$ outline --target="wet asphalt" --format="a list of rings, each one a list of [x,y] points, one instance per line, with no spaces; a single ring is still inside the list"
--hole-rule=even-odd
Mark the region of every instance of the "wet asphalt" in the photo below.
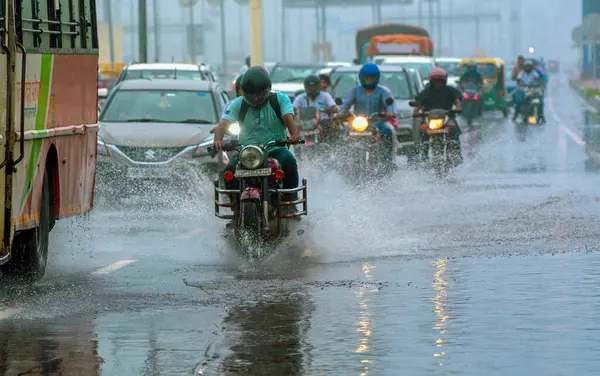
[[[431,173],[400,168],[391,179],[376,186],[358,188],[349,185],[335,173],[316,172],[303,165],[302,174],[309,179],[309,217],[295,225],[306,231],[279,246],[274,257],[261,266],[250,265],[237,256],[224,228],[225,222],[213,216],[211,183],[199,178],[191,181],[189,193],[171,195],[151,194],[116,202],[100,193],[91,215],[59,222],[51,235],[50,260],[45,278],[27,287],[0,281],[0,375],[451,375],[594,375],[600,373],[597,338],[600,327],[596,318],[600,308],[599,193],[600,174],[585,168],[586,155],[581,137],[587,105],[569,89],[565,78],[553,77],[547,107],[548,125],[530,130],[524,142],[518,141],[513,124],[496,116],[486,116],[476,146],[470,133],[462,142],[471,145],[464,164],[442,181]]]

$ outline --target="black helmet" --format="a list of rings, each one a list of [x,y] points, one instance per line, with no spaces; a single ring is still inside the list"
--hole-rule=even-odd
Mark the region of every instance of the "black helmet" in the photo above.
[[[304,79],[304,87],[307,94],[310,98],[316,98],[319,94],[321,90],[320,85],[320,78],[315,75],[310,75]]]
[[[236,97],[238,97],[242,95],[241,90],[241,86],[243,75],[244,74],[240,74],[236,79],[234,84],[235,88]]]
[[[271,80],[269,74],[263,67],[257,66],[253,66],[246,71],[241,81],[241,87],[244,99],[250,106],[260,106],[265,102],[271,89]]]

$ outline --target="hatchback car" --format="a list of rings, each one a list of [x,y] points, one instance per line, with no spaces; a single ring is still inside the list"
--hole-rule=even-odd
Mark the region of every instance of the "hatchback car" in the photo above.
[[[118,84],[108,97],[99,117],[98,156],[97,160],[99,180],[105,179],[110,181],[125,182],[149,180],[171,182],[185,176],[190,167],[197,170],[212,172],[223,167],[221,156],[211,157],[206,149],[213,144],[210,132],[217,124],[229,98],[221,86],[215,82],[196,80],[129,80]]]
[[[396,130],[397,148],[399,155],[407,155],[410,159],[414,155],[415,147],[415,143],[419,138],[419,124],[417,120],[412,118],[412,109],[409,105],[410,101],[414,100],[417,94],[412,75],[408,70],[401,67],[393,66],[380,66],[379,68],[381,73],[380,84],[389,88],[394,95],[397,112],[399,126]],[[331,74],[332,88],[332,96],[339,97],[344,100],[353,87],[360,85],[358,75],[361,66],[352,66],[348,67],[339,67],[334,69]]]

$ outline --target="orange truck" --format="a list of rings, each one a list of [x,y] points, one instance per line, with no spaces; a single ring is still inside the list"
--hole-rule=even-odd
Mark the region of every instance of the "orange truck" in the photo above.
[[[357,58],[353,59],[356,64],[363,64],[371,60],[372,56],[379,55],[418,55],[433,56],[434,47],[427,30],[421,27],[411,25],[391,23],[375,25],[357,30],[356,37],[356,52]]]

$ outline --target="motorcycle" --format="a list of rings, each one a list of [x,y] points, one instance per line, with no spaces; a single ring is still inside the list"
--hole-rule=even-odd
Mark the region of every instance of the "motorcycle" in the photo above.
[[[463,93],[463,99],[462,104],[463,108],[462,115],[465,119],[469,128],[471,128],[473,124],[473,120],[481,115],[482,103],[482,94],[475,85],[472,84],[465,87]]]
[[[543,87],[536,85],[523,88],[524,92],[523,101],[520,110],[520,115],[521,121],[517,125],[517,135],[520,141],[525,141],[529,126],[541,125],[543,123],[541,117],[542,114],[541,109],[541,102],[544,96],[544,92]]]
[[[262,246],[281,238],[287,231],[287,226],[282,219],[298,218],[303,215],[307,215],[307,182],[304,178],[300,187],[289,189],[282,189],[282,181],[284,174],[278,161],[274,158],[268,156],[268,149],[273,146],[288,146],[292,144],[286,140],[272,141],[264,145],[239,145],[236,139],[225,143],[223,150],[228,151],[236,150],[240,157],[234,173],[226,170],[223,174],[223,178],[227,183],[237,179],[239,183],[239,189],[220,189],[218,180],[214,180],[215,206],[215,215],[220,218],[233,220],[233,227],[236,238],[243,247],[248,257],[255,261],[261,261],[266,255]],[[288,202],[282,202],[283,194],[296,194],[302,191],[302,198]],[[294,206],[302,204],[301,212],[283,213],[281,208]],[[221,208],[230,208],[234,214],[226,214],[221,212]],[[229,196],[230,202],[221,201],[221,195]],[[210,152],[216,154],[216,150],[210,147]],[[304,139],[299,142],[304,144]]]
[[[376,175],[383,170],[384,172],[390,165],[390,158],[392,161],[396,153],[390,153],[386,145],[381,139],[382,136],[376,124],[383,118],[390,118],[386,113],[375,112],[366,117],[352,114],[342,115],[348,121],[347,132],[344,137],[344,145],[347,152],[343,161],[343,171],[350,172],[352,178],[356,181],[363,181],[370,176]],[[392,98],[387,98],[385,103],[388,107],[395,102]],[[336,98],[336,104],[341,105],[341,98]],[[392,134],[392,140],[396,136]]]
[[[423,141],[425,148],[425,158],[431,155],[430,159],[433,167],[436,173],[440,177],[446,175],[451,168],[455,165],[453,159],[458,157],[452,155],[454,151],[450,149],[450,143],[455,141],[451,138],[450,133],[456,130],[457,125],[454,119],[455,114],[463,112],[456,110],[433,109],[414,116],[422,118],[422,123],[420,128],[425,141]],[[412,100],[409,104],[413,107],[417,104]],[[456,152],[461,153],[458,149]]]

